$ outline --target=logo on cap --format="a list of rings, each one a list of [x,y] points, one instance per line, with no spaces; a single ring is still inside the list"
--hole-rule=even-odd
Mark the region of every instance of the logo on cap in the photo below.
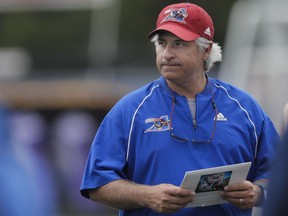
[[[181,9],[170,9],[164,12],[164,14],[168,14],[161,22],[161,23],[163,22],[170,21],[174,21],[186,24],[185,19],[187,16],[188,18],[187,9],[183,8],[179,8]]]
[[[206,34],[210,36],[211,36],[211,32],[209,26],[204,32],[204,34]]]

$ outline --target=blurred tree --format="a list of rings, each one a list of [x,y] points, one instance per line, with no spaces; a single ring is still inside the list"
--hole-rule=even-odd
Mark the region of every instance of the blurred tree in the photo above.
[[[85,68],[87,65],[87,46],[89,27],[90,11],[61,11],[53,12],[49,11],[45,12],[33,12],[18,12],[8,13],[8,12],[0,14],[0,47],[22,47],[26,49],[32,57],[33,61],[33,69],[36,70],[43,69],[47,70],[52,69],[74,69]]]
[[[88,57],[89,35],[91,20],[91,10],[68,11],[64,11],[60,11],[22,12],[0,12],[0,47],[22,47],[26,49],[32,57],[33,66],[31,75],[64,76],[71,75],[74,69],[77,73],[83,73],[83,69],[88,68]],[[131,67],[154,66],[154,50],[147,38],[148,33],[153,30],[158,15],[161,9],[169,4],[183,2],[178,0],[139,1],[135,4],[134,0],[122,0],[120,25],[119,30],[119,47],[116,59],[108,67]],[[231,8],[236,0],[232,0],[212,1],[195,0],[190,2],[200,5],[211,15],[216,29],[215,40],[223,46],[228,21]],[[109,43],[109,41],[103,41],[103,43]]]

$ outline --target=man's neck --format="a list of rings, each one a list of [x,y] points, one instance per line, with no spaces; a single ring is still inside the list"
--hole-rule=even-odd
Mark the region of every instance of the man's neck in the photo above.
[[[192,79],[188,82],[179,83],[171,81],[172,80],[167,80],[168,86],[174,91],[180,95],[182,95],[188,98],[195,98],[198,93],[202,92],[205,88],[207,83],[207,79],[205,75],[194,79]]]

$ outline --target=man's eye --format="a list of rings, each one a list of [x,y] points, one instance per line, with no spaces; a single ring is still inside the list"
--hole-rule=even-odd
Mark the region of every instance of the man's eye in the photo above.
[[[163,41],[159,41],[158,44],[162,46],[165,46],[166,43]]]
[[[178,42],[174,44],[177,46],[185,46],[185,43],[181,42]]]

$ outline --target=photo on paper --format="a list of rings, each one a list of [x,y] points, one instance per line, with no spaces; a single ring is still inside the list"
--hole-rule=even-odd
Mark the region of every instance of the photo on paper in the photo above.
[[[251,162],[245,162],[241,163],[229,165],[214,167],[203,169],[196,170],[186,171],[180,186],[183,188],[194,190],[195,192],[194,200],[185,206],[186,208],[195,207],[199,207],[208,206],[226,203],[229,202],[222,198],[221,193],[225,186],[239,182],[242,182],[246,180],[249,170],[251,166]]]
[[[223,172],[210,174],[203,175],[201,176],[195,191],[197,193],[207,192],[214,191],[224,190],[224,187],[228,185],[232,174],[232,171],[225,171],[227,172]]]

